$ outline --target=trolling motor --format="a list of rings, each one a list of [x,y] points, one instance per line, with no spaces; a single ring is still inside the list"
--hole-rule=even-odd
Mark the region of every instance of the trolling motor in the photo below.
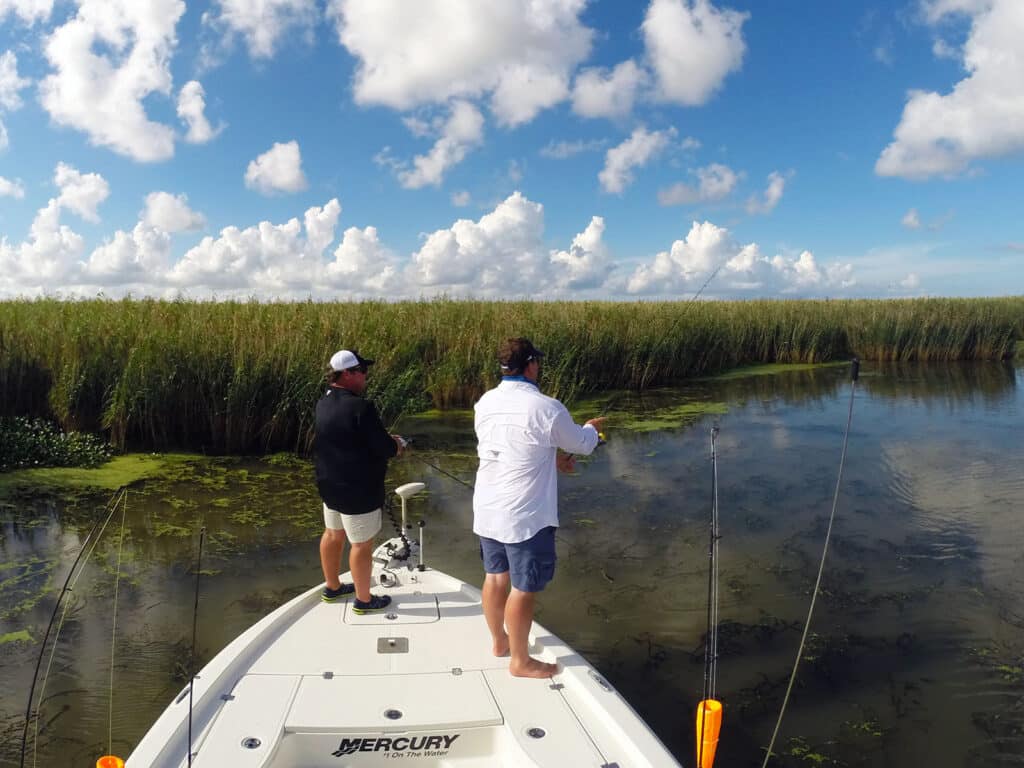
[[[423,562],[423,530],[425,523],[420,520],[419,527],[420,531],[418,543],[407,537],[406,532],[412,529],[407,523],[407,500],[427,487],[424,482],[411,482],[398,487],[394,492],[401,498],[401,523],[398,527],[398,535],[382,543],[374,551],[371,559],[382,567],[380,582],[383,586],[394,586],[397,582],[397,577],[393,572],[403,567],[411,571],[415,568],[421,571],[427,569]],[[418,557],[418,564],[413,561]]]

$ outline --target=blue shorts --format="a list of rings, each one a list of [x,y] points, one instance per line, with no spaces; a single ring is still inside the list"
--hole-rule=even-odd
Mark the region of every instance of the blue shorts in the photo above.
[[[539,592],[551,581],[554,575],[556,559],[555,544],[556,527],[549,526],[523,542],[508,544],[480,536],[480,550],[485,572],[491,574],[511,573],[511,584],[515,589],[525,592]]]

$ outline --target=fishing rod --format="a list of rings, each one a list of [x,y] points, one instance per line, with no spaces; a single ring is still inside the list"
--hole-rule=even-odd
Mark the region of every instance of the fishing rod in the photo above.
[[[457,482],[471,491],[475,490],[474,485],[437,466],[433,463],[414,453],[412,456],[427,466]],[[412,443],[412,438],[406,438],[407,443]]]
[[[707,613],[707,628],[705,638],[704,679],[702,700],[698,705],[696,719],[696,732],[697,768],[712,768],[722,722],[722,704],[716,697],[718,652],[719,599],[718,558],[719,541],[721,537],[719,526],[717,451],[716,442],[720,430],[717,424],[711,428],[712,492],[708,555],[709,559]]]
[[[693,296],[687,300],[682,311],[675,321],[666,336],[671,337],[679,324],[684,317],[686,312],[690,305],[694,303],[730,259],[727,258],[722,260],[716,268],[711,273]]]
[[[471,491],[475,490],[474,485],[441,468],[432,462],[428,461],[418,454],[413,453],[412,456],[427,466],[457,482]],[[598,434],[599,439],[598,446],[604,445],[607,441],[605,438],[604,433],[599,431]],[[408,437],[404,439],[407,445],[411,445],[414,438]]]
[[[75,584],[86,564],[76,571],[86,552],[91,553],[95,548],[95,544],[116,509],[119,498],[127,491],[123,485],[114,493],[104,509],[109,511],[105,518],[102,514],[97,517],[68,573],[53,609],[41,646],[32,678],[26,711],[21,746],[20,767],[24,768],[26,757],[28,728],[32,719],[32,708],[35,690],[47,643],[55,622],[65,594],[71,590],[73,575]],[[60,626],[62,626],[67,610],[67,602],[65,601]],[[42,689],[40,690],[40,703],[42,699]],[[60,631],[58,626],[58,637]]]
[[[772,751],[792,689],[805,644],[811,622],[816,601],[819,591],[838,502],[839,491],[847,452],[848,440],[852,422],[854,399],[859,373],[859,359],[855,357],[852,359],[851,378],[851,385],[848,418],[844,435],[840,460],[832,507],[826,532],[818,571],[803,632],[778,718],[761,767],[766,768],[772,754]]]
[[[124,768],[124,761],[113,753],[112,739],[115,660],[117,629],[117,618],[118,600],[127,506],[127,491],[122,495],[122,515],[114,587],[111,638],[111,648],[109,682],[108,726],[108,745],[107,754],[97,759],[96,768]]]
[[[190,657],[189,705],[188,712],[188,748],[187,765],[191,768],[193,756],[192,748],[193,740],[193,699],[194,683],[196,678],[195,671],[195,656],[200,588],[201,564],[203,545],[206,532],[205,526],[200,528],[196,567],[196,579],[193,618],[192,639]]]

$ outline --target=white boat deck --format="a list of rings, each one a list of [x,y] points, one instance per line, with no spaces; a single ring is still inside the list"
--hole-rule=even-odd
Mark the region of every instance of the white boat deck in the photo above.
[[[583,658],[536,623],[531,634],[531,652],[537,657],[560,665],[559,675],[543,680],[513,678],[508,672],[508,658],[494,658],[478,590],[437,571],[402,570],[394,586],[373,588],[392,596],[392,605],[382,613],[360,616],[352,613],[349,600],[328,605],[319,600],[320,586],[296,598],[243,633],[202,670],[195,683],[193,717],[193,767],[198,768],[304,768],[393,765],[396,760],[423,766],[586,766],[610,768],[679,766],[659,741],[622,698]],[[129,758],[128,767],[156,766],[174,768],[187,765],[187,688],[165,712]],[[375,583],[381,570],[375,563]]]

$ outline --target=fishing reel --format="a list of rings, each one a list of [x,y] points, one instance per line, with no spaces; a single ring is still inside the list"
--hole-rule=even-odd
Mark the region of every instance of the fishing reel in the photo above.
[[[391,538],[379,545],[374,551],[372,557],[373,562],[378,564],[385,570],[394,570],[405,567],[411,570],[415,567],[419,552],[419,547],[416,542],[402,535]]]

